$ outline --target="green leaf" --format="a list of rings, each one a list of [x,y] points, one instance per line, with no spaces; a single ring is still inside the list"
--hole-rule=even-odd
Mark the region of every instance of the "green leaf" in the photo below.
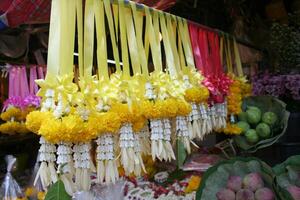
[[[176,143],[177,147],[177,167],[180,168],[182,167],[187,155],[186,152],[185,147],[184,149],[184,144],[179,140],[181,139],[177,139],[177,145]]]
[[[276,165],[273,169],[275,173],[276,177],[274,183],[275,187],[277,188],[278,194],[281,198],[281,199],[288,200],[293,200],[293,199],[287,190],[288,185],[296,185],[299,187],[300,181],[298,177],[297,179],[297,174],[299,177],[300,163],[300,155],[296,155],[288,158],[287,160],[280,164]]]
[[[60,180],[57,181],[57,182],[50,187],[46,195],[45,200],[71,200],[71,198],[67,193],[65,189],[64,183]]]

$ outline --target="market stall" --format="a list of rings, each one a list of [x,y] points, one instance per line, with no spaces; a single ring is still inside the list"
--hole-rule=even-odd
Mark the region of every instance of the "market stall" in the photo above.
[[[272,145],[282,137],[287,127],[289,114],[284,103],[276,98],[269,96],[252,96],[252,87],[244,74],[238,44],[235,38],[223,32],[208,28],[179,17],[130,1],[88,0],[83,1],[52,0],[47,58],[47,66],[41,65],[28,66],[6,65],[3,74],[3,78],[8,72],[8,97],[4,102],[1,117],[0,132],[4,135],[22,135],[35,134],[39,139],[39,147],[37,159],[31,178],[27,179],[26,187],[21,188],[11,174],[17,158],[6,156],[7,171],[0,197],[6,200],[17,199],[180,199],[249,199],[270,200],[285,197],[297,199],[299,193],[297,161],[284,163],[295,170],[286,172],[284,168],[274,170],[261,160],[254,158],[234,158],[237,154],[245,156]],[[228,139],[209,149],[201,145],[206,137],[215,133],[228,135]],[[287,185],[277,180],[287,173],[293,174]],[[257,183],[251,183],[253,178]]]

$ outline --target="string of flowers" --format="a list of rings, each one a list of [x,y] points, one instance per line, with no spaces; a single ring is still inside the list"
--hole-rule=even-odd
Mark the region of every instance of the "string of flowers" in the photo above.
[[[24,134],[29,132],[29,131],[26,127],[25,123],[26,117],[30,112],[36,109],[40,106],[40,98],[31,94],[24,99],[18,96],[9,98],[4,102],[3,111],[0,116],[1,120],[5,121],[5,123],[1,124],[0,127],[0,132],[4,134],[10,134],[10,135],[19,133],[20,134]]]

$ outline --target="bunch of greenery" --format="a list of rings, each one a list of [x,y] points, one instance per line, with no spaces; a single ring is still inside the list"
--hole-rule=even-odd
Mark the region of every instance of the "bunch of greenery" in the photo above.
[[[276,70],[283,72],[300,71],[300,13],[296,13],[289,16],[288,24],[284,24],[274,23],[271,28],[270,43],[270,51],[272,55],[274,65]]]

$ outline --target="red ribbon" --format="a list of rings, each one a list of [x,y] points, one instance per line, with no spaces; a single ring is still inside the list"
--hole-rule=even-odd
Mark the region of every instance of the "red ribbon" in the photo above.
[[[189,30],[191,42],[194,56],[195,63],[198,70],[203,72],[204,64],[203,66],[202,59],[199,45],[198,34],[198,29],[195,25],[191,24],[189,24]]]
[[[228,92],[229,86],[231,84],[232,80],[224,74],[223,69],[221,65],[220,46],[219,35],[212,31],[207,30],[201,27],[191,23],[189,23],[189,29],[193,51],[194,57],[196,62],[195,63],[197,67],[202,73],[206,78],[202,83],[205,86],[209,89],[211,95],[210,99],[215,103],[223,103],[224,99]]]

